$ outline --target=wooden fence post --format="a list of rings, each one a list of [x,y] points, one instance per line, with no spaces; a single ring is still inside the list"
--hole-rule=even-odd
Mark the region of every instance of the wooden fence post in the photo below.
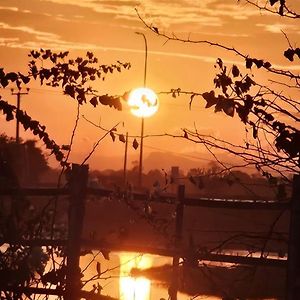
[[[300,175],[294,175],[293,182],[293,190],[291,202],[290,219],[289,241],[288,256],[287,279],[287,300],[300,300]]]
[[[176,215],[175,234],[175,239],[174,243],[175,249],[176,251],[181,245],[182,235],[183,223],[184,203],[185,191],[185,187],[184,185],[180,185],[178,186],[177,197]],[[179,261],[180,257],[176,254],[173,258],[173,263],[172,282],[169,291],[170,300],[177,300],[178,283],[179,267]]]
[[[67,254],[67,269],[65,299],[68,300],[80,300],[81,280],[81,272],[79,264],[81,247],[80,242],[83,225],[83,222],[85,210],[85,200],[88,177],[88,165],[83,165],[73,164],[72,167],[70,182],[70,192],[69,215],[68,235]]]

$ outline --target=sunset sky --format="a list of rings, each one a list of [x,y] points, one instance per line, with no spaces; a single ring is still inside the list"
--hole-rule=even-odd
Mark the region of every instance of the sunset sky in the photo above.
[[[214,63],[218,57],[222,57],[223,61],[241,66],[243,62],[232,54],[208,46],[185,44],[165,40],[146,29],[136,14],[135,7],[146,22],[159,28],[161,32],[172,33],[181,38],[188,38],[196,40],[208,40],[232,46],[251,56],[270,60],[272,64],[286,68],[300,69],[300,65],[289,63],[282,54],[289,46],[281,30],[287,34],[293,46],[299,41],[300,28],[294,20],[286,20],[274,15],[269,15],[241,1],[231,0],[154,0],[134,1],[118,0],[114,1],[94,0],[0,0],[0,56],[1,66],[7,71],[26,71],[28,60],[28,52],[33,49],[69,50],[73,58],[91,51],[98,57],[101,63],[110,64],[118,60],[131,63],[132,69],[108,76],[104,82],[97,82],[95,86],[101,94],[120,95],[132,89],[143,85],[144,59],[144,43],[142,36],[135,34],[136,31],[145,33],[148,43],[148,58],[147,85],[157,92],[168,91],[172,88],[179,88],[189,91],[205,92],[213,89]],[[203,98],[195,98],[192,109],[189,111],[189,98],[184,96],[175,99],[168,95],[160,95],[160,107],[156,115],[145,120],[145,134],[180,134],[182,127],[192,128],[196,126],[199,132],[210,134],[239,143],[243,141],[245,130],[240,122],[203,108],[205,104]],[[53,139],[59,144],[68,144],[76,116],[76,102],[63,95],[61,90],[32,84],[29,95],[23,96],[21,106],[29,115],[45,124]],[[102,106],[94,108],[89,104],[83,105],[80,114],[95,123],[99,123],[106,128],[110,128],[120,122],[117,132],[132,135],[140,135],[141,120],[130,113],[125,102],[121,112]],[[181,140],[165,137],[145,138],[145,156],[151,152],[178,153],[187,158],[190,154],[201,162],[202,158],[212,159],[202,147]],[[124,151],[124,144],[107,137],[97,150],[94,157],[90,162],[92,168],[122,168],[122,158]],[[81,118],[75,138],[72,160],[79,163],[85,157],[95,142],[105,133]],[[0,132],[15,136],[15,122],[8,123],[0,116]],[[16,97],[12,96],[9,88],[1,91],[1,96],[12,104],[16,104]],[[130,147],[129,160],[136,160],[139,152]],[[21,130],[21,137],[26,138],[34,136]],[[260,78],[267,81],[268,73],[261,73]],[[156,168],[171,168],[163,163]]]

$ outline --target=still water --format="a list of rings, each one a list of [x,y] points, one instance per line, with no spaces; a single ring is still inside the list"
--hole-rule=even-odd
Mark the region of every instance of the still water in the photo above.
[[[152,266],[152,259],[148,256],[138,256],[134,254],[128,254],[124,253],[120,255],[120,266],[119,295],[120,299],[127,300],[141,299],[142,300],[150,300],[151,288],[151,284],[150,280],[142,277],[135,278],[129,277],[131,269],[134,268],[144,269]]]
[[[101,279],[86,284],[85,289],[88,290],[92,290],[93,284],[97,284],[99,282],[102,288],[101,293],[121,300],[151,300],[168,299],[168,285],[142,277],[134,277],[130,276],[131,270],[135,268],[142,269],[146,269],[152,267],[156,267],[168,264],[172,265],[172,260],[173,259],[154,255],[122,252],[123,253],[110,253],[110,260],[105,260],[101,254],[97,255],[92,264],[93,255],[88,255],[84,256],[81,261],[81,268],[85,268],[89,263],[90,265],[86,271],[83,280],[86,280],[95,275],[98,261],[101,266]],[[190,300],[193,296],[180,293],[178,293],[178,300]],[[203,295],[197,297],[198,300],[202,299],[213,300],[222,299],[215,297]],[[92,253],[95,255],[98,253],[94,252]]]

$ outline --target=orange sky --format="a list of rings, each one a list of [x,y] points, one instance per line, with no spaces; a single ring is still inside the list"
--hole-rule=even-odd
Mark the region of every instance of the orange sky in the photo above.
[[[0,54],[1,66],[7,71],[25,71],[28,60],[27,55],[30,49],[49,48],[56,50],[70,50],[72,56],[84,55],[86,51],[93,51],[101,63],[110,64],[118,60],[132,63],[132,69],[107,77],[105,82],[96,83],[96,87],[102,94],[120,95],[129,90],[143,85],[144,57],[144,42],[141,36],[135,34],[136,31],[143,32],[147,38],[149,51],[148,56],[147,85],[157,92],[178,88],[200,92],[208,91],[213,88],[212,82],[215,70],[213,66],[216,58],[222,57],[225,62],[242,64],[236,56],[207,46],[182,44],[174,42],[168,42],[145,29],[135,12],[136,7],[146,21],[156,25],[163,31],[185,38],[210,40],[232,46],[249,55],[269,59],[273,64],[287,68],[291,66],[299,69],[300,65],[292,64],[282,57],[282,53],[288,46],[281,30],[288,34],[290,40],[295,42],[299,38],[300,30],[293,20],[284,20],[280,17],[267,15],[241,1],[237,4],[236,0],[203,0],[199,1],[185,0],[106,1],[98,0],[0,0]],[[145,122],[145,134],[180,133],[181,128],[197,126],[198,132],[212,134],[238,143],[243,140],[245,130],[240,122],[204,108],[205,102],[200,98],[195,98],[192,110],[188,107],[189,97],[174,98],[161,94],[159,112]],[[76,103],[58,90],[31,84],[31,92],[22,98],[22,107],[31,116],[47,126],[49,134],[60,144],[68,144],[76,114]],[[90,120],[103,126],[109,128],[119,122],[123,123],[118,128],[118,132],[133,135],[140,135],[140,120],[131,115],[125,103],[121,112],[102,106],[93,108],[89,103],[81,107],[81,114]],[[211,158],[202,147],[187,142],[165,137],[145,139],[145,158],[151,151],[159,151],[169,153],[179,153],[185,157],[192,155],[199,158]],[[124,144],[116,142],[107,137],[95,153],[94,157],[90,162],[92,168],[122,168],[122,158],[124,151]],[[75,139],[72,160],[80,163],[103,132],[90,125],[81,117]],[[8,123],[0,116],[0,131],[13,136],[15,132],[15,123]],[[8,89],[1,91],[3,98],[14,105],[16,100]],[[129,160],[138,159],[138,150],[129,149]],[[21,130],[21,137],[32,139],[32,135]],[[156,168],[171,168],[163,162]],[[267,80],[269,75],[265,73],[259,76]]]

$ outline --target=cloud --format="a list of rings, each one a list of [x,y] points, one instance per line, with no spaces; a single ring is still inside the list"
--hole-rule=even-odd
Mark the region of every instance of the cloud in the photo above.
[[[17,7],[1,6],[0,5],[0,10],[4,10],[14,12],[30,13],[31,13],[31,11],[27,9],[21,10]]]
[[[34,40],[25,41],[19,38],[14,37],[8,38],[0,38],[0,46],[4,46],[12,48],[37,49],[41,48],[64,49],[95,49],[98,47],[90,43],[71,42],[63,41],[59,35],[54,33],[37,30],[33,28],[26,26],[14,26],[1,22],[0,23],[0,29],[11,30],[17,32],[26,33],[32,35],[34,38]]]
[[[13,48],[36,49],[45,48],[49,48],[57,50],[90,50],[113,51],[131,53],[144,53],[144,51],[131,48],[103,46],[100,46],[92,43],[70,42],[62,40],[60,36],[54,33],[39,31],[26,26],[13,26],[0,22],[0,29],[5,29],[19,31],[31,34],[35,36],[36,41],[22,41],[18,38],[14,37],[8,38],[0,38],[0,46],[3,46]],[[148,51],[149,54],[160,56],[160,57],[165,56],[184,59],[198,60],[207,63],[215,63],[217,57],[206,55],[208,56],[176,52],[152,51]],[[290,66],[288,65],[277,65],[273,64],[273,67],[285,70],[300,70],[300,65],[295,64]],[[245,66],[243,61],[228,60],[224,59],[224,63]]]
[[[12,42],[16,42],[19,41],[19,38],[6,38],[0,37],[0,44],[4,44]]]
[[[158,0],[130,1],[123,0],[115,1],[103,1],[83,0],[75,2],[72,0],[45,0],[49,2],[59,4],[76,6],[84,8],[88,8],[100,14],[110,14],[114,15],[116,19],[122,19],[132,21],[138,21],[134,8],[137,7],[146,19],[166,28],[175,25],[189,24],[190,26],[204,27],[202,26],[211,27],[222,26],[224,23],[224,17],[229,17],[238,20],[244,20],[250,17],[259,15],[259,11],[251,7],[247,6],[241,7],[241,5],[231,4],[224,4],[220,1],[212,0],[203,0],[199,1],[191,0],[177,0],[173,1],[169,0],[165,1]]]
[[[0,5],[0,10],[7,10],[16,12],[20,10],[16,7],[1,6]]]
[[[119,47],[101,46],[89,43],[83,43],[69,42],[61,40],[56,38],[50,39],[48,35],[37,35],[37,41],[32,41],[22,42],[17,38],[0,38],[0,46],[4,46],[14,48],[36,49],[45,48],[50,48],[56,50],[90,50],[111,51],[131,53],[137,53],[144,54],[144,51],[136,49]],[[188,59],[201,61],[205,63],[214,64],[216,61],[216,57],[207,55],[208,56],[191,54],[176,52],[152,51],[147,52],[152,55],[156,55],[160,57],[164,56],[184,59]],[[273,64],[273,67],[284,70],[300,70],[300,65],[295,64],[290,66],[288,65],[279,65]],[[224,63],[231,65],[233,64],[241,66],[244,66],[244,62],[235,60],[223,59]],[[0,25],[1,28],[1,22]]]
[[[196,24],[202,26],[222,26],[226,21],[224,17],[232,18],[238,20],[245,20],[251,17],[256,16],[260,13],[258,11],[252,8],[248,8],[242,7],[236,4],[225,4],[221,1],[211,0],[204,0],[198,1],[186,0],[184,1],[179,1],[177,5],[173,5],[169,10],[170,3],[166,3],[163,7],[155,1],[151,3],[146,2],[145,9],[146,13],[151,14],[151,10],[154,15],[162,15],[162,19],[163,18],[170,13],[172,16],[174,13],[174,17],[170,24],[179,24],[184,22]]]
[[[300,34],[299,26],[291,24],[273,23],[275,24],[263,24],[259,23],[255,25],[258,27],[262,27],[266,32],[278,34],[282,34],[282,31],[288,31]]]
[[[77,6],[83,8],[88,8],[96,12],[103,14],[111,14],[115,15],[124,16],[135,15],[134,7],[138,4],[138,1],[125,1],[121,0],[117,1],[103,1],[83,0],[75,2],[72,0],[47,0],[45,1],[64,5]]]
[[[0,22],[0,29],[10,30],[17,31],[22,31],[20,32],[31,34],[37,37],[38,38],[42,38],[52,40],[58,39],[60,37],[56,34],[47,32],[39,31],[27,26],[13,26],[6,23]]]
[[[18,40],[19,39],[13,40],[14,39],[9,40],[5,39],[7,40],[0,39],[0,46],[3,46],[13,48],[30,49],[28,50],[34,49],[38,49],[43,48],[48,49],[50,48],[54,50],[90,50],[97,49],[97,46],[93,44],[83,43],[77,43],[67,42],[60,40],[50,40],[46,38],[39,36],[41,37],[37,37],[37,41],[27,41],[23,42]]]
[[[247,6],[242,6],[237,4],[231,3],[220,3],[215,5],[216,9],[212,9],[206,12],[209,14],[211,14],[224,17],[230,17],[237,20],[246,20],[252,17],[260,16],[261,12],[257,9],[253,7]]]

